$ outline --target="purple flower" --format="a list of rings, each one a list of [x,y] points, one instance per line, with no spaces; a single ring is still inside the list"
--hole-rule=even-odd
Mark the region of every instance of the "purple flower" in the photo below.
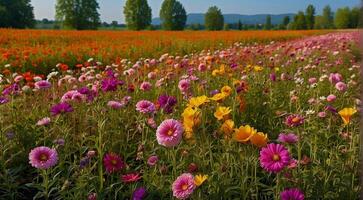
[[[147,192],[145,188],[144,187],[140,187],[136,189],[135,190],[132,195],[132,200],[141,200],[147,196]]]
[[[216,94],[220,93],[220,92],[217,88],[216,90],[212,90],[210,93],[211,96],[214,96]]]
[[[163,107],[164,112],[168,114],[172,113],[173,112],[173,108],[177,103],[177,101],[175,97],[166,95],[161,95],[158,99],[158,104],[159,104],[162,109]]]
[[[59,138],[55,140],[54,139],[53,143],[60,146],[64,146],[65,142],[66,141],[62,138]]]
[[[55,116],[61,114],[67,113],[69,112],[73,112],[74,109],[73,108],[71,105],[65,102],[64,102],[57,104],[51,107],[50,111],[54,117]]]
[[[177,145],[181,142],[183,133],[184,131],[182,124],[178,121],[173,119],[167,119],[161,123],[157,129],[156,134],[157,140],[160,145],[167,147],[173,147]]]
[[[338,112],[337,109],[330,105],[327,105],[325,108],[325,110],[327,110],[333,113],[334,114],[336,114]]]
[[[281,133],[280,132],[278,139],[278,141],[283,143],[292,144],[296,143],[298,140],[298,136],[293,133],[287,133],[289,134]]]
[[[5,135],[8,140],[12,140],[15,136],[15,133],[13,132],[7,132],[6,135]]]
[[[55,149],[50,149],[49,147],[41,146],[42,147],[37,147],[30,152],[29,155],[29,163],[34,167],[40,169],[47,169],[56,165],[58,161],[58,155]]]
[[[269,76],[270,80],[274,82],[275,80],[276,82],[276,74],[275,73],[271,73]]]
[[[51,83],[46,80],[42,80],[37,82],[33,85],[35,85],[35,89],[42,90],[50,88],[52,85]]]
[[[281,191],[280,196],[281,200],[304,200],[304,195],[302,191],[297,188],[292,188],[288,189],[285,189],[282,193]]]
[[[290,127],[296,127],[302,125],[304,122],[304,117],[300,116],[302,115],[292,114],[294,115],[288,115],[290,116],[286,117],[285,122],[286,125]]]
[[[4,104],[9,102],[8,98],[0,96],[0,105]]]
[[[290,155],[288,151],[283,145],[271,143],[261,149],[259,158],[261,167],[267,171],[277,173],[284,169],[290,162]]]
[[[147,164],[150,166],[155,166],[157,163],[159,159],[158,156],[154,155],[152,156],[150,156],[147,161]]]
[[[93,101],[96,95],[96,92],[92,90],[91,90],[87,87],[83,87],[77,90],[78,92],[79,93],[87,97],[87,101],[89,102]]]
[[[14,83],[3,90],[2,95],[15,95],[19,93],[21,89],[20,88],[18,84]]]
[[[343,80],[343,78],[341,74],[337,73],[331,73],[329,77],[329,81],[333,84],[335,84]]]
[[[152,89],[152,86],[150,82],[144,82],[140,85],[140,89],[144,91],[148,91]]]
[[[86,167],[90,162],[90,158],[89,157],[85,157],[80,160],[80,165],[78,166],[82,169]]]
[[[150,113],[154,113],[156,109],[154,104],[151,102],[146,100],[143,100],[139,101],[136,105],[136,110],[140,112],[145,114]]]
[[[117,90],[117,86],[123,83],[120,82],[120,81],[115,78],[105,78],[107,79],[103,79],[101,83],[101,89],[105,92],[111,91],[115,91]]]
[[[194,182],[194,178],[192,174],[188,173],[185,173],[181,175],[173,182],[172,186],[173,196],[177,198],[178,199],[187,199],[194,191],[196,187],[196,186]]]

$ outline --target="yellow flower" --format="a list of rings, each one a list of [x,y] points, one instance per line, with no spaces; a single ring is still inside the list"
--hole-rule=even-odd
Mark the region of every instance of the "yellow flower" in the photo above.
[[[185,130],[184,135],[186,139],[188,139],[192,138],[193,134],[193,127],[200,123],[200,113],[197,108],[187,107],[182,114],[183,120],[183,126]]]
[[[233,131],[234,125],[234,121],[229,119],[225,121],[222,125],[220,129],[222,133],[223,132],[226,136],[230,136]]]
[[[232,92],[232,88],[228,86],[224,86],[223,88],[222,86],[221,93],[223,93],[227,96],[229,96]]]
[[[219,120],[221,120],[231,112],[231,109],[228,107],[218,107],[215,113],[214,114],[215,117]]]
[[[227,97],[226,94],[222,93],[218,93],[216,94],[211,98],[210,99],[215,101],[219,101],[225,99]]]
[[[196,175],[194,178],[194,182],[196,186],[199,186],[203,184],[203,182],[204,182],[208,179],[208,175],[204,175],[198,174],[200,175]]]
[[[259,72],[263,70],[264,69],[260,66],[254,66],[254,68],[253,68],[255,72]]]
[[[225,73],[225,66],[223,65],[221,65],[219,69],[216,69],[212,71],[212,74],[213,76],[222,75]]]
[[[192,97],[189,101],[189,102],[188,106],[191,107],[198,107],[204,104],[205,103],[209,102],[209,100],[207,96],[203,95],[203,96],[196,97]]]
[[[233,136],[233,139],[238,142],[245,143],[249,141],[250,139],[257,131],[253,128],[248,125],[244,126],[240,126],[239,129],[235,129],[235,132]]]
[[[239,80],[233,80],[233,85],[235,86],[239,86],[241,83],[241,81]]]
[[[349,124],[351,119],[351,116],[355,114],[358,111],[354,108],[345,108],[339,111],[339,115],[340,115],[345,125]]]
[[[251,143],[259,147],[263,147],[267,145],[268,139],[268,138],[267,134],[265,134],[261,132],[257,132],[257,133],[253,135],[250,139]]]

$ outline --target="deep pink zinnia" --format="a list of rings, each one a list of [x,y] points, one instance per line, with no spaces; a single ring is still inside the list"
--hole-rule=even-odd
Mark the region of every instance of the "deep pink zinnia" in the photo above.
[[[125,183],[129,183],[136,182],[142,178],[139,173],[128,173],[130,174],[121,175],[121,180]]]
[[[272,144],[269,144],[265,147],[261,149],[259,158],[261,167],[265,169],[266,171],[271,172],[277,173],[284,169],[290,162],[290,155],[288,151],[283,145],[271,143]]]
[[[136,110],[140,112],[145,114],[147,113],[151,113],[155,112],[156,109],[155,106],[152,102],[146,100],[143,100],[139,101],[136,105]]]
[[[161,123],[157,129],[156,134],[157,140],[159,144],[164,146],[167,147],[173,147],[179,144],[182,139],[182,135],[184,131],[182,124],[178,121],[173,119],[167,119]]]
[[[117,154],[113,153],[109,153],[105,155],[103,159],[103,163],[105,168],[108,173],[111,173],[119,171],[125,167],[125,163],[122,160]]]
[[[29,163],[34,167],[40,169],[47,169],[56,165],[58,161],[58,155],[56,150],[48,147],[42,146],[41,146],[33,149],[29,154]]]
[[[281,200],[304,200],[304,195],[302,191],[297,188],[292,188],[288,189],[285,189],[282,193],[281,191],[280,196]]]
[[[173,196],[177,198],[178,199],[187,199],[194,191],[196,187],[195,183],[194,182],[194,178],[192,174],[188,173],[184,173],[177,178],[172,185]]]
[[[302,125],[304,122],[304,117],[300,115],[294,114],[292,115],[288,115],[290,116],[286,117],[285,122],[286,125],[290,127],[296,127]]]

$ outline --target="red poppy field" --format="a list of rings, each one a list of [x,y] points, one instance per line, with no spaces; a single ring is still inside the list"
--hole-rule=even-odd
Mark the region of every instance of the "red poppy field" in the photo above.
[[[286,31],[172,32],[150,31],[141,32],[83,31],[50,31],[1,29],[0,37],[0,199],[233,199],[359,199],[360,188],[359,183],[359,124],[361,100],[359,96],[361,51],[358,46],[359,35],[358,31]]]

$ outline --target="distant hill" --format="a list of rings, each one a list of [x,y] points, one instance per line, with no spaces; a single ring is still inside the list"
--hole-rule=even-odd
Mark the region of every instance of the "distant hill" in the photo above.
[[[245,15],[235,14],[224,14],[225,23],[231,24],[236,23],[238,23],[239,19],[244,24],[264,24],[266,20],[266,18],[268,14]],[[187,25],[194,24],[204,24],[204,14],[196,13],[192,13],[187,15]],[[289,14],[283,14],[271,15],[272,23],[273,24],[281,24],[285,16],[289,16],[291,21],[292,20],[295,14],[287,13]],[[160,18],[155,18],[151,21],[153,25],[159,25],[162,23],[161,22]]]

